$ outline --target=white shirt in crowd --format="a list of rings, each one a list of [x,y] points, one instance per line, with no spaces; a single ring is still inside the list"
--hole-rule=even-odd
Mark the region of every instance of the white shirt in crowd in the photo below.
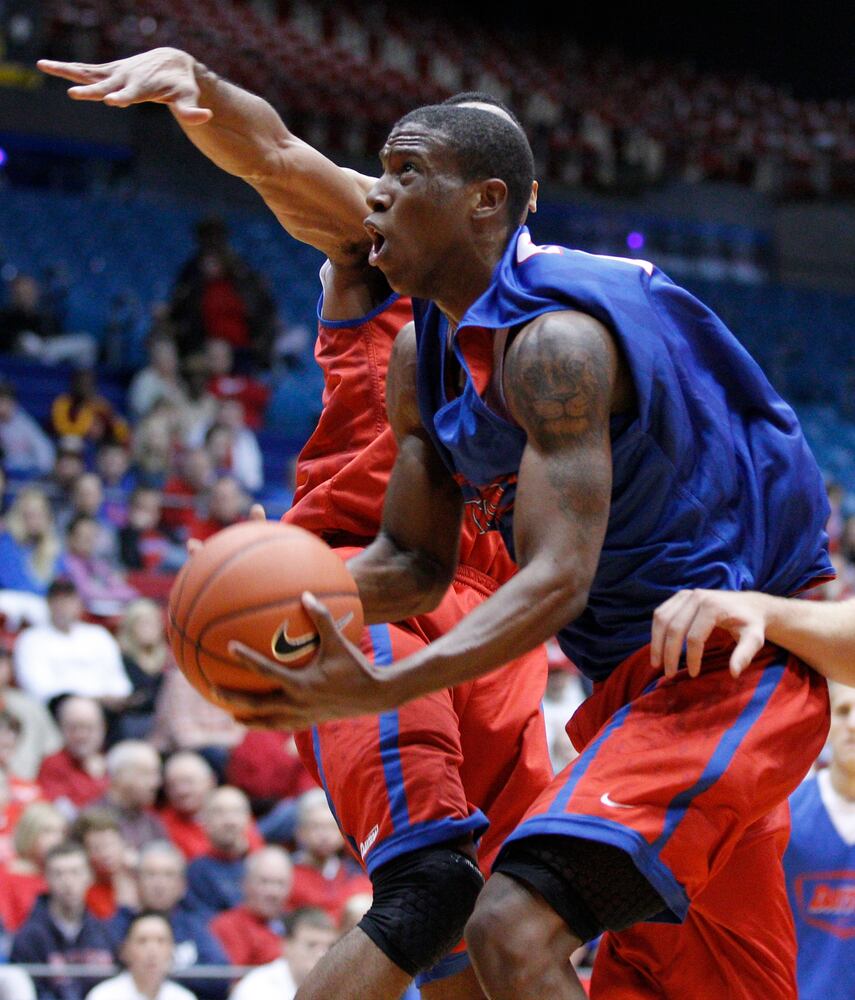
[[[126,971],[117,976],[107,980],[94,987],[86,996],[86,1000],[151,1000],[148,996],[138,990],[130,973]],[[170,981],[165,981],[153,1000],[197,1000],[197,996],[184,987]]]
[[[287,962],[283,957],[250,972],[239,982],[230,995],[230,1000],[293,1000],[298,989]]]
[[[107,696],[125,697],[131,693],[131,684],[123,667],[118,643],[108,630],[101,625],[77,622],[65,633],[52,625],[34,626],[25,630],[19,635],[14,648],[15,673],[19,687],[41,701],[46,702],[58,694],[69,693],[96,698]]]

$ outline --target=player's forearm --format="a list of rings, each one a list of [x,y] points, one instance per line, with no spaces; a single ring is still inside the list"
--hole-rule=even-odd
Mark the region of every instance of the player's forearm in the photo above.
[[[452,572],[421,553],[401,549],[386,535],[381,534],[369,547],[348,562],[348,567],[358,586],[366,624],[393,622],[431,611],[438,605],[451,582]]]
[[[766,639],[791,651],[828,678],[849,685],[855,685],[855,598],[842,602],[787,599],[757,594],[755,598],[762,608],[766,624]]]
[[[531,564],[521,570],[492,596],[468,614],[455,628],[414,655],[393,665],[389,670],[389,680],[400,694],[400,701],[409,700],[431,691],[454,686],[481,676],[537,647],[580,614],[587,603],[587,589],[573,583],[572,571],[559,577],[542,564]]]

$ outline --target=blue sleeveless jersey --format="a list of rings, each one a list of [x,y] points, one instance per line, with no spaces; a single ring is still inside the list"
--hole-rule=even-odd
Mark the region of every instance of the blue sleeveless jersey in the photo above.
[[[792,831],[789,845],[783,859],[788,895],[795,922],[798,945],[797,974],[800,1000],[826,1000],[855,997],[855,845],[846,844],[833,825],[821,797],[816,777],[804,782],[790,798]]]
[[[651,614],[662,601],[681,588],[755,589],[781,595],[793,594],[820,577],[833,575],[824,528],[829,510],[821,475],[791,408],[773,390],[756,363],[712,311],[648,262],[593,255],[560,247],[533,245],[526,227],[520,227],[496,268],[489,289],[469,308],[449,346],[447,322],[434,303],[414,302],[418,348],[418,389],[421,417],[434,443],[463,489],[467,512],[483,530],[499,529],[513,557],[513,509],[516,479],[527,437],[523,430],[480,398],[458,338],[464,328],[513,329],[548,311],[575,309],[597,318],[613,333],[629,366],[637,395],[637,411],[612,420],[613,487],[607,533],[585,611],[557,635],[562,649],[591,679],[603,679],[627,656],[650,641]],[[443,374],[448,350],[453,350],[465,377],[459,397],[446,398]]]

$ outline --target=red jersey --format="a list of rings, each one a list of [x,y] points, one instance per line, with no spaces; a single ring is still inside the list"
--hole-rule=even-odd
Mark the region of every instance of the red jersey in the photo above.
[[[387,418],[385,403],[386,378],[393,342],[399,331],[412,319],[411,300],[394,295],[363,319],[340,321],[319,321],[315,357],[324,375],[323,409],[317,427],[297,458],[295,502],[283,518],[335,543],[337,536],[347,544],[373,539],[378,534],[387,484],[396,455],[396,443]],[[516,571],[497,532],[480,533],[471,517],[465,519],[461,541],[460,560],[462,575],[468,565],[502,584]]]

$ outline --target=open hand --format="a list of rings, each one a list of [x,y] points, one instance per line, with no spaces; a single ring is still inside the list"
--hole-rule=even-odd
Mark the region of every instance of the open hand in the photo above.
[[[44,72],[79,84],[68,89],[68,95],[75,100],[100,101],[110,106],[124,107],[143,102],[163,103],[169,105],[175,116],[182,124],[191,126],[204,124],[213,117],[212,110],[199,106],[200,93],[194,70],[195,60],[187,53],[175,48],[162,47],[102,65],[41,59],[37,63],[38,68]]]

